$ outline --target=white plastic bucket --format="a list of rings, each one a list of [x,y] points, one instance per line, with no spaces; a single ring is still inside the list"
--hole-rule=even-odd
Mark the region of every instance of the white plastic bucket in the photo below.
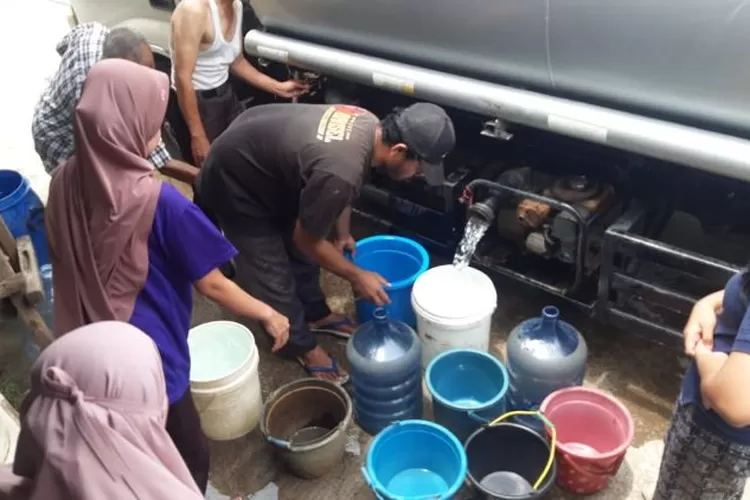
[[[236,439],[246,435],[258,425],[262,409],[262,398],[258,368],[259,364],[259,355],[252,332],[241,324],[229,321],[214,321],[192,328],[189,333],[188,342],[191,360],[190,384],[195,405],[199,414],[202,428],[208,439],[220,441]]]
[[[492,315],[497,307],[497,292],[489,276],[470,266],[458,271],[453,265],[441,265],[428,270],[417,279],[413,287],[411,300],[417,321],[417,332],[423,344],[422,366],[425,370],[432,359],[442,352],[454,349],[475,349],[487,352],[489,348]]]
[[[18,414],[8,401],[4,397],[0,392],[0,465],[8,465],[13,463],[18,439],[20,431],[20,426]]]

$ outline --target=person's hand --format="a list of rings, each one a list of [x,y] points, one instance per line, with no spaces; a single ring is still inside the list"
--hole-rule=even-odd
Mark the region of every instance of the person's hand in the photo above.
[[[349,235],[342,238],[337,238],[334,243],[335,246],[340,253],[344,253],[348,251],[353,257],[356,252],[356,242],[352,236]]]
[[[279,83],[276,92],[276,94],[280,97],[289,99],[301,96],[309,91],[309,86],[301,82],[294,80],[289,80],[284,82]]]
[[[684,329],[684,347],[686,355],[692,357],[696,354],[696,348],[700,344],[711,350],[713,346],[713,337],[717,319],[717,314],[712,302],[701,298],[694,306]]]
[[[206,136],[195,136],[191,138],[191,148],[194,162],[196,167],[200,168],[202,165],[208,153],[210,148],[210,144]]]
[[[383,277],[376,273],[364,270],[360,270],[351,283],[355,295],[368,301],[378,306],[382,306],[390,303],[390,300],[383,287],[391,285]]]
[[[270,309],[270,311],[266,317],[262,322],[263,326],[269,335],[274,339],[274,343],[272,347],[272,352],[275,353],[285,346],[289,337],[290,324],[288,318],[282,315],[273,309]]]

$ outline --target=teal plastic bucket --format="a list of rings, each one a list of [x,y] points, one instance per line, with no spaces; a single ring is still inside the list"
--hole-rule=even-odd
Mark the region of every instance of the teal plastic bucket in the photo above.
[[[462,445],[453,434],[443,427],[434,423],[422,420],[404,420],[393,424],[381,431],[371,443],[362,472],[367,483],[379,500],[451,500],[462,486],[466,478],[468,465],[466,453]]]
[[[435,421],[455,434],[457,438],[463,442],[479,427],[490,422],[506,412],[506,395],[509,383],[507,371],[503,364],[489,353],[472,349],[456,349],[442,353],[433,359],[428,366],[425,377],[428,389],[432,397]]]
[[[392,303],[385,306],[388,315],[391,320],[404,322],[412,328],[416,328],[416,318],[411,302],[411,294],[413,286],[418,277],[429,268],[430,261],[428,253],[422,245],[408,238],[388,235],[380,235],[366,238],[357,242],[355,255],[353,261],[359,268],[378,273],[391,284],[385,289]],[[373,317],[376,306],[364,300],[357,300],[355,304],[357,319],[360,324],[370,321]]]

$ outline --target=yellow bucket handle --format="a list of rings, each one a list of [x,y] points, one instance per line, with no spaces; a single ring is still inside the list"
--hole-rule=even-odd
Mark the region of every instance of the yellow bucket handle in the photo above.
[[[541,474],[533,486],[533,490],[537,491],[548,475],[553,465],[555,456],[557,439],[555,427],[548,418],[538,411],[511,411],[502,415],[491,422],[486,426],[491,427],[507,419],[516,416],[534,416],[541,420],[546,427],[550,430],[550,452],[548,460]]]

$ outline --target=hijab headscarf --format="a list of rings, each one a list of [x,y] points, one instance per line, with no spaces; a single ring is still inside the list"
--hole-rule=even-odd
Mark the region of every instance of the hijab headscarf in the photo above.
[[[49,500],[161,500],[170,498],[192,500],[203,498],[165,428],[168,406],[160,357],[152,340],[134,326],[120,322],[99,322],[75,330],[61,337],[43,351],[31,370],[31,389],[21,408],[21,428],[12,473],[0,470],[0,499]]]
[[[146,280],[148,269],[148,242],[161,186],[150,163],[146,159],[150,152],[147,145],[160,130],[166,111],[169,87],[167,75],[129,61],[118,59],[106,59],[95,64],[88,74],[75,115],[75,155],[57,169],[51,180],[48,204],[45,212],[50,245],[55,295],[55,334],[59,335],[89,323],[110,320],[129,321],[135,301]]]

